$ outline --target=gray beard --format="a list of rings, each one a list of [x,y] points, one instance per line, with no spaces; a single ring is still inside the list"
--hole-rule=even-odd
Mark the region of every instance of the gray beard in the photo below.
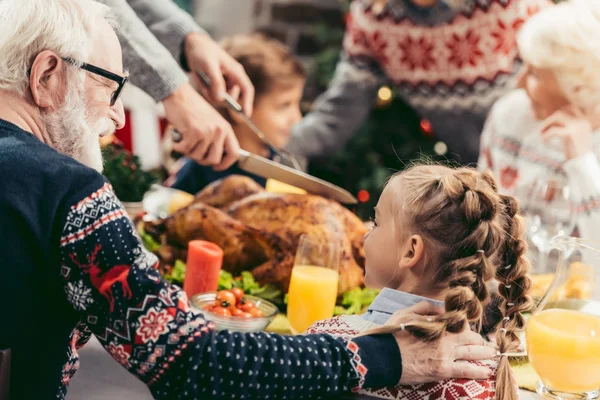
[[[53,113],[42,114],[42,120],[49,136],[50,146],[59,152],[75,159],[83,164],[100,172],[103,170],[103,163],[99,140],[99,136],[113,133],[115,129],[114,123],[107,117],[103,117],[95,121],[91,121],[82,89],[79,82],[75,81],[69,84],[63,105]]]

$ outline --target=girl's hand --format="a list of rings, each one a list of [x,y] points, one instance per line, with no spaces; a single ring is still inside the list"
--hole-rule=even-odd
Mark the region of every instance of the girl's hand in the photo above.
[[[567,106],[557,111],[545,120],[541,131],[543,139],[547,142],[554,139],[558,139],[562,142],[566,159],[569,160],[583,155],[592,151],[592,139],[593,127],[589,118],[585,116],[581,110],[573,106]]]

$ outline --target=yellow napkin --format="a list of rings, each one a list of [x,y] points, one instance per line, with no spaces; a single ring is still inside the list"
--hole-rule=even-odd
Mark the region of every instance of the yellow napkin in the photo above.
[[[278,314],[271,323],[264,331],[274,333],[286,335],[291,335],[291,331],[289,322],[287,318],[284,314]]]
[[[288,193],[305,194],[308,193],[304,190],[288,184],[272,179],[268,179],[266,185],[266,191],[273,193]]]
[[[177,191],[169,198],[168,209],[168,214],[172,214],[180,209],[184,208],[191,204],[196,197],[186,192],[181,191]]]

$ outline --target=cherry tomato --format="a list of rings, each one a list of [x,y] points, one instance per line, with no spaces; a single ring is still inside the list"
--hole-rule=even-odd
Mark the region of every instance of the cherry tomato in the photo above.
[[[204,306],[203,309],[206,311],[212,312],[214,308],[214,306],[209,304],[209,305]]]
[[[243,313],[239,316],[242,318],[244,318],[248,319],[252,318],[252,315],[250,313],[246,312],[241,312]]]
[[[213,307],[221,307],[223,302],[219,300],[214,300],[212,304]]]
[[[222,301],[224,303],[228,303],[226,307],[237,304],[236,303],[236,299],[235,295],[231,292],[227,290],[222,290],[217,293],[216,300]]]
[[[231,291],[234,295],[236,299],[238,302],[242,299],[244,295],[244,291],[240,288],[235,288],[231,289]]]
[[[253,308],[251,308],[248,312],[255,318],[264,317],[264,313],[259,308],[255,307]]]
[[[231,316],[231,312],[226,308],[222,307],[215,307],[212,311],[214,314],[224,316]]]
[[[243,311],[239,309],[234,307],[230,307],[230,309],[229,309],[232,315],[232,316],[237,317],[241,316],[244,312]]]
[[[246,312],[255,307],[255,305],[252,301],[248,300],[242,300],[242,302],[239,307],[242,310]]]

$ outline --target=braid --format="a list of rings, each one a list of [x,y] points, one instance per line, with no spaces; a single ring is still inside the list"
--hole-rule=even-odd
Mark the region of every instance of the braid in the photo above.
[[[501,309],[503,318],[496,334],[496,341],[502,354],[518,351],[520,341],[516,333],[523,328],[525,323],[522,313],[531,309],[531,300],[527,294],[531,285],[530,279],[527,275],[529,268],[529,263],[525,256],[527,245],[523,238],[524,232],[524,220],[518,213],[518,203],[512,196],[501,196],[506,220],[506,238],[501,258],[501,262],[496,271],[496,278],[499,283],[499,293],[504,299],[501,305]],[[497,399],[518,399],[517,388],[511,373],[509,361],[507,356],[502,356],[498,367],[497,378]]]
[[[428,321],[408,323],[398,327],[385,326],[377,328],[371,332],[380,333],[405,330],[424,341],[436,341],[446,332],[456,333],[462,331],[469,323],[480,332],[484,305],[491,300],[486,283],[495,276],[499,283],[499,292],[503,299],[501,307],[503,319],[497,335],[500,353],[515,352],[520,344],[516,332],[523,328],[524,320],[521,313],[530,308],[530,300],[527,294],[531,283],[527,275],[529,264],[525,257],[526,247],[523,218],[518,215],[518,204],[513,197],[498,195],[496,184],[490,172],[480,173],[470,168],[452,169],[440,166],[416,166],[401,173],[404,185],[399,209],[409,209],[402,221],[408,221],[415,232],[419,233],[430,248],[433,260],[428,260],[427,265],[433,265],[433,284],[445,289],[445,313]],[[501,356],[496,379],[496,400],[518,400],[517,388],[506,356]]]
[[[445,175],[434,185],[448,204],[438,207],[438,214],[429,216],[432,225],[445,225],[449,222],[462,225],[462,229],[455,231],[462,233],[442,256],[433,281],[449,286],[445,296],[445,313],[435,321],[405,325],[405,329],[423,340],[430,341],[437,340],[445,332],[457,333],[463,330],[468,323],[472,324],[480,330],[484,304],[490,299],[485,281],[491,277],[493,269],[489,260],[499,246],[502,228],[501,219],[498,214],[499,202],[493,187],[484,179],[479,179],[479,174],[472,170],[462,169],[453,174]],[[434,229],[425,232],[427,236],[435,238],[436,233],[441,233]]]

